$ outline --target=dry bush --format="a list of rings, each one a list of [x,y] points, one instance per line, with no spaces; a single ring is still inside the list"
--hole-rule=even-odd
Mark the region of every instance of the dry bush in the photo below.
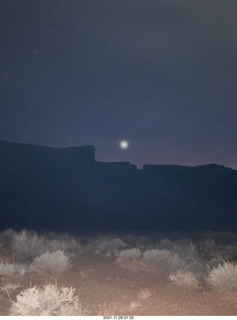
[[[134,248],[132,249],[122,250],[116,260],[116,262],[121,268],[136,272],[141,271],[153,271],[155,270],[153,266],[149,265],[147,262],[142,260],[142,253],[140,249]]]
[[[50,240],[43,235],[39,235],[33,231],[29,231],[23,230],[19,233],[14,233],[12,241],[12,247],[14,256],[18,261],[22,261],[31,262],[37,257],[47,252],[54,252],[58,250],[69,251],[67,252],[77,251],[81,251],[81,246],[75,239],[64,236],[64,239],[62,236],[57,238],[52,238],[52,236],[58,237],[55,235],[49,235],[51,236]]]
[[[66,252],[74,253],[75,252],[80,252],[81,254],[81,246],[79,242],[77,240],[66,233],[59,234],[53,233],[51,232],[44,235],[46,246],[48,251],[53,252],[58,250],[62,250]]]
[[[23,230],[19,233],[15,233],[13,237],[12,243],[12,247],[14,255],[15,258],[20,261],[24,261],[28,262],[33,260],[36,257],[47,251],[47,248],[45,243],[45,239],[41,236],[41,237],[36,233],[32,231],[29,231]]]
[[[230,262],[224,262],[224,264],[219,264],[218,267],[214,268],[210,271],[208,276],[207,279],[208,284],[215,288],[217,288],[224,291],[236,291],[237,289],[237,264],[234,264]]]
[[[188,240],[184,241],[186,240],[181,241],[181,240],[174,244],[173,251],[178,254],[181,258],[188,262],[200,261],[200,257],[196,247],[193,243]]]
[[[3,245],[5,247],[10,248],[11,245],[14,237],[16,233],[13,229],[9,228],[10,229],[7,229],[0,233],[0,241]]]
[[[164,238],[165,239],[161,239],[158,246],[160,247],[158,248],[162,250],[163,249],[169,250],[172,250],[174,246],[174,244],[170,239]]]
[[[233,261],[237,260],[237,238],[236,233],[228,232],[210,232],[207,234],[205,234],[205,240],[200,241],[199,245],[200,253],[204,259],[209,261],[211,261],[207,264],[213,266],[211,267],[216,267],[224,261]]]
[[[10,310],[10,316],[79,316],[84,315],[84,312],[78,298],[78,296],[74,296],[75,290],[71,287],[63,287],[59,288],[54,285],[47,285],[42,288],[34,287],[24,290],[16,297],[16,301],[13,301]]]
[[[21,285],[20,283],[14,283],[8,282],[4,284],[0,287],[0,290],[5,291],[9,293],[18,289],[22,286]]]
[[[57,276],[61,274],[72,266],[71,262],[70,257],[69,255],[65,254],[65,252],[61,250],[56,250],[58,251],[52,252],[48,251],[38,257],[35,258],[32,264],[28,267],[29,272],[34,272],[42,274],[46,273],[50,273],[52,275]]]
[[[12,264],[8,263],[0,262],[0,275],[3,276],[11,276],[13,275],[23,277],[26,272],[26,267],[25,265],[15,264],[14,263]]]
[[[132,247],[136,245],[138,238],[137,236],[132,233],[127,233],[123,234],[122,238],[125,243],[130,247]]]
[[[152,264],[164,271],[174,272],[187,266],[186,262],[177,254],[175,252],[166,250],[160,250],[154,249],[152,250],[146,250],[143,255],[143,261],[144,261],[149,264]]]
[[[119,255],[117,259],[116,260],[117,263],[121,263],[127,261],[137,260],[141,258],[142,257],[142,253],[140,249],[134,248],[132,249],[130,249],[122,250]]]
[[[127,245],[122,240],[118,238],[114,238],[114,239],[107,240],[107,239],[100,241],[102,242],[97,243],[97,248],[99,252],[103,252],[104,253],[108,256],[113,255],[118,255],[120,251],[126,247]]]
[[[51,239],[53,240],[46,239],[46,245],[49,251],[52,252],[53,252],[57,250],[61,250],[69,252],[77,252],[81,253],[81,247],[79,243],[73,238],[67,240],[59,239]]]
[[[149,248],[149,249],[153,247],[153,242],[148,237],[144,236],[139,236],[136,241],[135,243],[136,247],[142,250],[145,250]]]
[[[108,256],[118,256],[120,251],[126,247],[127,245],[125,242],[118,238],[109,237],[105,238],[107,237],[98,237],[94,239],[88,239],[88,243],[87,244],[82,250],[87,252],[88,253],[104,254]]]
[[[197,287],[199,286],[199,280],[197,276],[193,273],[188,271],[182,270],[178,270],[177,272],[169,275],[169,279],[178,285],[182,286]]]

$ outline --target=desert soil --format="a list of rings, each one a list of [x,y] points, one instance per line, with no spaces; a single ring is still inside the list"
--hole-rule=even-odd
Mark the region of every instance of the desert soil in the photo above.
[[[233,293],[225,293],[216,291],[204,286],[199,288],[191,288],[178,286],[170,281],[167,273],[152,268],[131,264],[121,266],[116,263],[114,258],[101,255],[85,255],[74,258],[73,268],[67,271],[57,279],[58,286],[71,286],[75,288],[82,304],[86,309],[86,315],[135,315],[140,316],[149,315],[153,316],[166,315],[170,315],[174,316],[181,315],[192,316],[203,315],[218,315],[222,316],[233,315],[237,315],[237,294]],[[23,278],[21,282],[22,288],[49,283],[54,283],[55,279],[47,276],[29,275]],[[0,294],[0,315],[8,315],[10,304],[9,298],[6,293],[2,291]],[[148,290],[151,295],[146,298],[139,298],[139,293]],[[10,299],[15,299],[14,294]]]

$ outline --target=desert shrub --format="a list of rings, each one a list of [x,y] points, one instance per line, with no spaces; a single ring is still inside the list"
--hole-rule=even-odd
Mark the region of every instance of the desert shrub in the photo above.
[[[153,246],[153,242],[148,237],[144,236],[140,236],[136,241],[136,247],[142,250],[146,250],[146,249],[154,247]]]
[[[205,274],[206,270],[206,263],[200,255],[198,251],[196,246],[191,242],[185,242],[187,243],[181,241],[181,242],[174,245],[173,250],[176,254],[178,254],[186,263],[185,270],[196,274]]]
[[[174,246],[174,245],[172,241],[166,238],[162,239],[161,240],[158,246],[159,246],[159,250],[160,249],[163,250],[161,249],[172,250]]]
[[[113,238],[115,239],[100,239],[95,242],[95,248],[96,252],[102,252],[109,256],[110,255],[118,255],[120,251],[126,247],[127,246],[125,242],[118,238]]]
[[[131,233],[127,233],[123,234],[122,238],[125,243],[130,247],[134,247],[136,245],[138,238],[137,236]]]
[[[43,274],[44,273],[49,273],[53,275],[58,275],[62,273],[71,267],[71,263],[70,256],[66,254],[65,253],[65,252],[61,250],[56,250],[58,251],[52,252],[52,253],[48,251],[44,253],[38,257],[36,257],[28,269],[31,272],[35,272]]]
[[[174,272],[180,269],[184,269],[187,265],[186,263],[179,255],[172,251],[165,250],[152,249],[154,250],[146,250],[143,255],[143,261],[144,261],[149,264],[149,263],[154,265],[162,270],[168,271],[170,272]]]
[[[118,259],[117,257],[116,262],[120,263],[131,260],[136,260],[141,258],[142,257],[142,253],[140,249],[134,248],[133,249],[129,249],[123,250],[119,253]]]
[[[205,241],[200,242],[199,246],[200,248],[201,254],[202,254],[204,258],[208,259],[212,259],[216,248],[216,243],[214,239],[206,238]]]
[[[3,276],[11,276],[13,275],[23,277],[26,272],[26,267],[25,265],[13,264],[8,263],[0,262],[0,275]]]
[[[21,292],[17,296],[15,301],[13,301],[10,310],[10,315],[13,316],[79,316],[84,315],[84,312],[78,298],[78,296],[74,296],[75,289],[71,287],[63,287],[59,288],[54,285],[47,285],[42,288],[34,287],[27,289]]]
[[[181,286],[199,287],[199,280],[197,276],[193,273],[188,271],[180,270],[179,270],[175,273],[173,273],[169,275],[169,279],[175,283]]]
[[[0,290],[8,292],[8,293],[16,290],[20,288],[21,286],[21,284],[19,283],[14,283],[8,282],[4,284],[0,287]]]
[[[68,251],[69,252],[76,251],[80,251],[80,245],[75,239],[67,237],[52,238],[52,234],[50,239],[49,239],[42,235],[40,236],[33,231],[28,231],[24,230],[19,233],[15,233],[13,237],[12,243],[13,253],[14,251],[14,256],[18,261],[22,261],[31,262],[37,257],[48,251],[50,252],[54,252],[58,250]],[[54,235],[56,237],[58,236]]]
[[[79,242],[77,240],[66,233],[59,234],[53,233],[51,232],[44,235],[45,241],[47,248],[50,252],[53,252],[57,250],[61,250],[69,252],[81,252],[81,246]]]
[[[36,233],[32,231],[29,231],[23,230],[19,233],[15,233],[13,237],[12,244],[14,255],[15,258],[20,261],[31,261],[36,257],[47,251],[47,248],[45,244],[45,240],[41,235],[41,237]]]
[[[119,264],[120,267],[128,270],[136,272],[140,270],[145,270],[147,267],[147,265],[141,260],[142,254],[141,250],[136,248],[132,248],[134,249],[130,249],[122,250],[119,254],[118,258],[116,259],[116,263]]]
[[[183,243],[181,242],[174,245],[173,250],[176,253],[183,259],[187,262],[190,262],[197,261],[200,259],[196,246],[191,242],[184,242],[183,240]]]
[[[210,239],[207,239],[207,240],[201,243],[200,244],[200,248],[201,254],[205,260],[211,261],[211,265],[214,267],[218,266],[222,261],[226,259],[228,260],[232,258],[231,254],[227,251],[228,247],[219,245],[216,244],[214,240]]]
[[[200,253],[205,260],[211,261],[211,263],[207,263],[213,267],[216,267],[224,261],[233,261],[237,260],[237,237],[235,233],[227,232],[212,232],[205,235],[205,239],[201,239],[199,245]]]
[[[181,239],[174,242],[166,238],[162,239],[158,245],[158,249],[163,250],[173,251],[186,261],[197,261],[199,258],[199,254],[197,249],[190,239]]]
[[[0,241],[3,245],[5,247],[10,247],[13,239],[16,233],[17,232],[13,231],[10,227],[9,229],[7,229],[0,233]]]
[[[214,268],[210,271],[208,276],[207,279],[208,284],[212,286],[221,290],[228,291],[236,291],[237,289],[237,264],[234,264],[230,262],[224,262],[224,264],[219,264],[218,267]]]
[[[205,262],[203,261],[194,261],[186,264],[185,270],[193,273],[198,275],[200,278],[205,276],[206,275],[208,270],[207,271],[207,266]]]
[[[222,261],[233,261],[237,259],[237,248],[236,244],[232,245],[217,245],[215,249],[212,254],[213,258],[212,260],[217,262],[217,265],[221,264]]]
[[[101,237],[102,236],[91,239],[87,239],[87,243],[85,247],[82,248],[82,251],[93,254],[104,254],[108,256],[114,255],[115,256],[119,255],[119,252],[123,249],[127,247],[127,245],[124,241],[119,238],[111,237],[113,236]]]
[[[48,251],[53,252],[59,250],[61,250],[69,252],[81,252],[81,247],[79,243],[73,238],[67,239],[56,239],[58,238],[50,240],[49,239],[45,239],[45,243]]]

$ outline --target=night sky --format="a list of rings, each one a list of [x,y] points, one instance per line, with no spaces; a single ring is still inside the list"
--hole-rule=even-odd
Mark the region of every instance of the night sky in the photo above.
[[[140,167],[144,164],[166,164],[197,165],[209,163],[218,163],[237,169],[237,0],[29,0],[0,0],[0,140],[4,140],[57,147],[91,145],[96,146],[96,161],[129,161]],[[124,139],[129,142],[129,147],[125,149],[119,148],[119,142]]]

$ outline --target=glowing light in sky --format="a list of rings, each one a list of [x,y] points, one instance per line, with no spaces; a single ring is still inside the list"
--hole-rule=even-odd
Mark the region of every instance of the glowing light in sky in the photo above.
[[[129,145],[128,141],[124,140],[120,142],[120,148],[125,149],[127,149]]]

